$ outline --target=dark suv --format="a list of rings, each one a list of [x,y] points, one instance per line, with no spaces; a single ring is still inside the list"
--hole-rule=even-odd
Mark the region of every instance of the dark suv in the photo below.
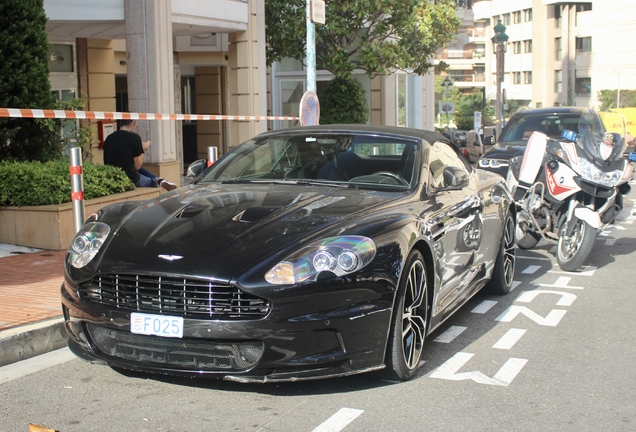
[[[510,166],[518,172],[518,166],[521,162],[530,135],[535,131],[543,132],[551,138],[560,138],[564,128],[578,133],[579,118],[584,114],[591,115],[599,131],[605,130],[601,119],[597,112],[589,108],[581,107],[552,107],[554,108],[524,109],[514,114],[504,128],[496,144],[479,160],[478,167],[495,172],[505,177]]]

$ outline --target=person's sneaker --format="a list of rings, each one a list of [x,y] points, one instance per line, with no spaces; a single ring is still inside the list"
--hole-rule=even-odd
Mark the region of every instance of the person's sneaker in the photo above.
[[[170,180],[161,179],[161,182],[160,180],[159,185],[167,191],[171,191],[177,188],[177,186],[176,184],[169,181]]]

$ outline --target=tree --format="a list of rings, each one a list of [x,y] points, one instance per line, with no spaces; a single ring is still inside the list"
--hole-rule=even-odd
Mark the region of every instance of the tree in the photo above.
[[[49,47],[45,27],[47,19],[43,7],[43,0],[3,0],[0,4],[0,55],[2,59],[0,63],[0,107],[50,109],[54,107],[54,98],[51,92],[48,63]],[[51,120],[6,118],[0,120],[0,160],[8,159],[29,160],[47,160],[59,155],[59,142],[56,138],[56,129]]]
[[[456,15],[455,0],[439,0],[435,2],[424,0],[328,0],[326,6],[326,24],[316,26],[316,52],[317,64],[340,78],[349,79],[355,69],[363,70],[371,77],[389,74],[396,70],[408,70],[420,75],[426,73],[433,65],[432,54],[449,42],[456,33],[460,22]],[[306,0],[267,0],[265,9],[266,21],[267,61],[269,65],[287,56],[304,62],[305,56],[306,26]]]
[[[483,112],[483,93],[481,91],[463,96],[456,109],[455,120],[458,129],[465,130],[472,130],[474,127],[474,113],[477,111],[482,112],[482,125],[490,124],[492,117],[494,114],[494,109],[491,105],[487,103],[485,112]]]
[[[600,104],[600,111],[607,111],[613,108],[616,108],[617,96],[617,90],[602,90],[598,92],[597,98]],[[621,90],[620,95],[620,108],[631,107],[636,107],[636,90]]]

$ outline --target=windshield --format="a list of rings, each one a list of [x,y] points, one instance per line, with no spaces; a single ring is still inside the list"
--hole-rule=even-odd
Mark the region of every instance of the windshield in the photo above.
[[[417,179],[416,161],[420,161],[421,143],[415,139],[401,138],[368,134],[338,133],[282,133],[253,139],[248,141],[231,151],[212,166],[200,181],[204,183],[213,182],[235,183],[240,182],[271,182],[320,183],[382,190],[391,189],[406,189],[414,185]]]
[[[498,143],[513,143],[526,142],[535,130],[544,133],[551,138],[559,139],[563,130],[570,130],[579,133],[578,127],[581,114],[577,112],[559,113],[542,113],[519,113],[514,116],[506,126]]]

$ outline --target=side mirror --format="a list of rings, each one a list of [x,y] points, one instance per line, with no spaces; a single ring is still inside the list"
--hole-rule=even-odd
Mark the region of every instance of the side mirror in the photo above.
[[[443,175],[444,179],[444,183],[446,187],[457,187],[463,185],[468,179],[466,171],[458,167],[451,166],[444,168]]]
[[[206,168],[207,162],[205,159],[199,159],[192,163],[188,166],[187,171],[186,177],[192,179],[196,177]]]
[[[484,139],[483,143],[486,145],[493,145],[494,143],[493,136],[486,136]]]

